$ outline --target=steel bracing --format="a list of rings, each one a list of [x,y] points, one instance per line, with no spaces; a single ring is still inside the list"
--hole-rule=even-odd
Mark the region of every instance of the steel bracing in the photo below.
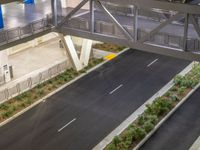
[[[196,5],[183,4],[179,3],[172,3],[160,1],[150,0],[103,0],[83,0],[59,23],[55,23],[57,31],[66,34],[100,41],[104,42],[108,42],[125,45],[131,48],[137,49],[145,51],[150,52],[183,58],[191,60],[200,60],[200,25],[199,27],[200,19],[200,6]],[[124,15],[119,14],[121,10],[114,11],[109,8],[108,5],[112,5],[117,6],[123,8],[132,8],[131,15]],[[87,2],[89,5],[89,14],[81,17],[73,17]],[[156,20],[155,17],[149,18],[150,17],[140,12],[146,11],[150,13],[154,13],[158,12],[164,16],[168,16]],[[142,22],[146,17],[145,24],[147,24],[146,28],[140,26],[143,26]],[[150,26],[154,26],[153,28],[148,27]],[[54,17],[56,14],[54,12]],[[126,20],[124,22],[121,20]]]

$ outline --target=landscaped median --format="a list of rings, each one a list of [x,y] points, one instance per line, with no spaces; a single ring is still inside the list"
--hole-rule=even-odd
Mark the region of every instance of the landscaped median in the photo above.
[[[16,114],[24,110],[30,106],[43,98],[60,87],[72,80],[84,73],[88,70],[101,63],[102,61],[103,63],[103,59],[98,59],[92,58],[89,63],[89,65],[82,70],[78,72],[73,69],[69,69],[57,76],[39,85],[28,91],[23,93],[20,95],[9,100],[5,102],[0,105],[0,123],[10,118]]]
[[[195,64],[192,70],[184,76],[177,75],[174,79],[174,85],[162,96],[155,99],[152,103],[147,105],[145,111],[140,115],[138,117],[134,122],[130,124],[128,128],[127,128],[119,135],[115,137],[114,138],[110,144],[104,149],[107,150],[127,150],[137,148],[145,138],[149,136],[149,135],[160,122],[177,106],[187,97],[200,82],[200,64]]]
[[[92,48],[97,49],[110,52],[117,53],[118,53],[124,50],[126,47],[118,45],[107,43],[98,43],[92,46],[94,47]]]

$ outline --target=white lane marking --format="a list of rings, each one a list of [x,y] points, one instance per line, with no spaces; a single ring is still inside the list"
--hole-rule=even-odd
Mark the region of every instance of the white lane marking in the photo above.
[[[112,94],[123,86],[123,84],[120,85],[110,92],[109,91],[110,96]]]
[[[160,59],[155,59],[155,60],[151,62],[151,63],[146,66],[149,67],[159,60]]]
[[[60,132],[65,128],[75,121],[76,121],[76,118],[75,118],[68,123],[58,130],[58,132]]]

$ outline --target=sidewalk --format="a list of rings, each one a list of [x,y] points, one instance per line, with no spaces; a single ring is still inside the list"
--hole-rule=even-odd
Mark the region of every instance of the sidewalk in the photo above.
[[[14,78],[9,82],[1,86],[0,85],[0,89],[4,89],[8,87],[17,80],[25,78],[27,78],[36,72],[43,69],[44,70],[45,68],[48,69],[50,65],[57,64],[61,62],[63,62],[67,60],[67,57],[64,51],[64,49],[59,48],[59,38],[55,38],[53,39],[48,41],[39,45],[39,46],[31,48],[25,50],[9,56],[9,64],[13,66]]]

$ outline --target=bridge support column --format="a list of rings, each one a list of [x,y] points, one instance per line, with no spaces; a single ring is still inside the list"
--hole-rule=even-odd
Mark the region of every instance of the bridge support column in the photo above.
[[[2,6],[0,4],[0,29],[4,28],[4,24],[2,11]]]
[[[80,60],[81,64],[83,64],[84,67],[88,65],[91,53],[92,47],[92,40],[84,39],[83,40],[82,47],[80,56]]]
[[[80,59],[76,49],[75,48],[75,47],[72,40],[71,36],[67,35],[68,36],[64,36],[60,34],[61,39],[63,44],[64,49],[65,48],[68,58],[69,56],[70,61],[75,69],[78,71],[82,70],[86,65],[87,67],[89,60],[90,56],[92,47],[92,42],[93,41],[89,40],[84,39],[83,42],[80,55]]]

